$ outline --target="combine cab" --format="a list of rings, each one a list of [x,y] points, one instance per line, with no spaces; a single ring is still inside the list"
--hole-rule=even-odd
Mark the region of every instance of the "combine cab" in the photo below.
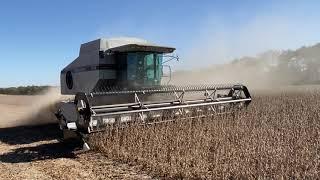
[[[133,38],[123,39],[100,39],[86,43],[81,45],[79,57],[61,71],[61,93],[67,95],[75,95],[74,100],[61,103],[60,109],[56,114],[59,120],[60,126],[64,133],[64,138],[74,137],[73,134],[80,136],[103,130],[110,125],[121,125],[131,123],[151,124],[172,121],[178,118],[187,119],[228,112],[245,107],[251,102],[251,97],[247,88],[243,85],[199,85],[185,86],[163,85],[163,71],[164,65],[169,54],[174,52],[174,48],[155,45],[142,40]]]

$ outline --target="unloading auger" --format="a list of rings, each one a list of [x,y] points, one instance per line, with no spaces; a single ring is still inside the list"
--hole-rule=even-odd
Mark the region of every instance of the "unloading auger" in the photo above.
[[[173,57],[168,55],[174,52],[175,48],[160,46],[150,43],[144,40],[133,38],[120,38],[116,39],[100,39],[86,43],[81,45],[79,57],[61,71],[61,93],[67,95],[75,95],[74,100],[61,102],[60,108],[56,114],[65,139],[72,138],[76,135],[88,134],[104,130],[106,126],[113,125],[120,125],[131,123],[151,124],[172,121],[179,119],[191,119],[221,113],[231,112],[236,109],[240,109],[249,105],[251,101],[251,96],[246,86],[240,84],[232,85],[192,85],[188,86],[162,85],[164,75],[163,71],[166,57]],[[171,69],[168,77],[171,77]]]

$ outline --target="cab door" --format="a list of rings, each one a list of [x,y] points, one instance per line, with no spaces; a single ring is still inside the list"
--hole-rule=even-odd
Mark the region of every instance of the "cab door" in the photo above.
[[[156,65],[155,61],[154,54],[150,53],[152,54],[145,54],[144,59],[144,74],[145,72],[144,79],[144,85],[151,86],[151,85],[155,85],[156,71]]]
[[[161,84],[162,64],[161,56],[159,54],[147,52],[137,52],[133,53],[128,53],[127,58],[127,79],[129,83],[130,84],[136,86],[150,86],[159,85]]]

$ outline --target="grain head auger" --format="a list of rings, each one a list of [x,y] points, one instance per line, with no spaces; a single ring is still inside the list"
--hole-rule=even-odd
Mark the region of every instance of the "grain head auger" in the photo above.
[[[60,126],[64,133],[65,138],[74,137],[69,134],[76,134],[83,135],[103,130],[106,126],[113,125],[120,125],[132,123],[150,124],[171,121],[178,119],[190,119],[219,113],[223,113],[247,106],[251,101],[251,97],[247,88],[243,85],[195,85],[187,86],[163,85],[164,81],[168,82],[171,78],[171,70],[165,74],[163,70],[168,57],[173,58],[170,54],[175,50],[174,48],[155,45],[143,40],[132,38],[120,38],[116,39],[100,39],[86,43],[81,45],[79,57],[61,71],[61,93],[68,95],[75,95],[74,100],[62,102],[60,108],[56,114],[59,120]]]

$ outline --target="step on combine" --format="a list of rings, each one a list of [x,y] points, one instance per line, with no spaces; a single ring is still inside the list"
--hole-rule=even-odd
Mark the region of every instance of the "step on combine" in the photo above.
[[[69,139],[83,137],[91,133],[97,132],[105,130],[107,126],[122,125],[130,123],[152,124],[173,121],[177,119],[191,119],[221,113],[231,112],[240,109],[249,105],[251,101],[251,96],[246,86],[240,84],[232,85],[193,85],[185,86],[171,85],[168,83],[171,79],[171,68],[166,63],[172,59],[179,59],[171,54],[175,51],[175,48],[157,45],[140,39],[132,38],[116,38],[114,39],[99,39],[81,45],[79,56],[70,64],[61,71],[61,93],[65,95],[75,95],[73,100],[61,102],[60,107],[56,115],[59,121],[60,127],[63,133],[64,139]],[[169,70],[164,74],[165,68]],[[83,144],[88,148],[87,143]]]

